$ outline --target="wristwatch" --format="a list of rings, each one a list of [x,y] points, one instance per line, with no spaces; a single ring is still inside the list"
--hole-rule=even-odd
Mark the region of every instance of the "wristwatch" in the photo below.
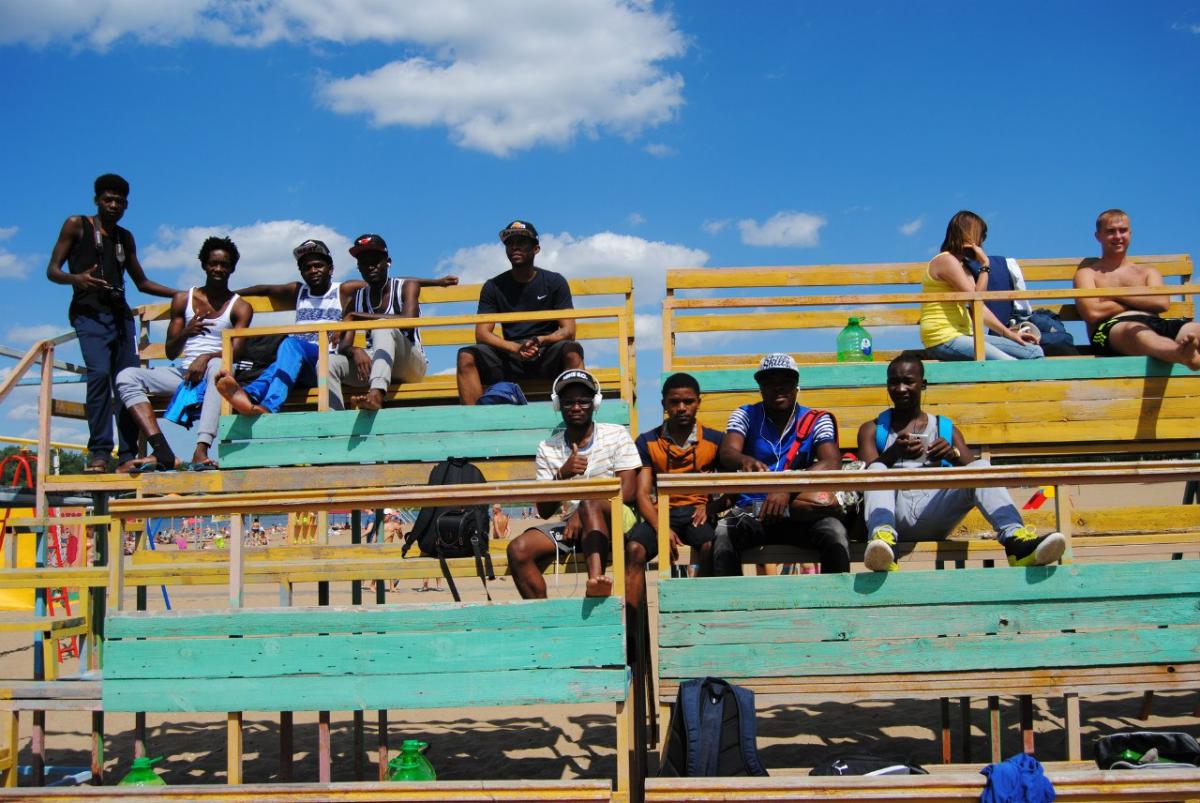
[[[979,271],[981,273],[990,273],[990,266],[988,265],[981,265]]]

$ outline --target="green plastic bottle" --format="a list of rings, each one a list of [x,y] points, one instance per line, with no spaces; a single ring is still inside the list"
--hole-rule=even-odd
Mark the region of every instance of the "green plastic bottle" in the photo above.
[[[152,765],[162,760],[162,757],[152,758],[141,757],[133,759],[132,770],[122,778],[118,785],[131,786],[166,786],[166,782],[153,770]]]
[[[868,332],[861,326],[859,317],[849,317],[847,326],[837,336],[837,362],[873,362],[872,340]]]
[[[431,781],[436,780],[436,773],[432,765],[422,752],[429,745],[421,740],[410,739],[402,742],[400,755],[388,762],[388,766],[391,771],[389,781]]]

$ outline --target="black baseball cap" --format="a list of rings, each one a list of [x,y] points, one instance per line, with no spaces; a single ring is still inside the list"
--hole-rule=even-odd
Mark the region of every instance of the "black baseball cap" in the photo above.
[[[574,384],[581,384],[594,394],[600,392],[600,385],[593,375],[582,369],[570,369],[565,371],[554,381],[553,388],[554,395],[560,395],[565,388]]]
[[[365,252],[372,251],[388,253],[387,245],[384,239],[378,234],[364,234],[355,239],[354,243],[348,251],[352,256],[356,257]]]
[[[508,224],[505,228],[500,231],[499,236],[502,242],[506,242],[513,237],[524,237],[532,239],[535,243],[539,241],[538,233],[533,224],[527,221],[515,220]]]
[[[314,239],[310,239],[303,242],[293,249],[293,255],[298,264],[304,258],[311,255],[315,255],[325,258],[331,265],[333,261],[331,253],[327,245],[322,241]]]

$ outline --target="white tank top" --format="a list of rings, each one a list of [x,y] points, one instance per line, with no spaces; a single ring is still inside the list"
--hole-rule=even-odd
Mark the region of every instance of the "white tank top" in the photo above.
[[[386,282],[383,295],[385,302],[383,308],[371,308],[369,296],[370,289],[369,285],[362,288],[356,293],[353,304],[354,312],[383,315],[399,315],[396,303],[396,296],[400,288],[400,279],[391,276]],[[418,330],[414,327],[412,330],[405,332],[405,336],[416,346],[420,346],[421,342]],[[367,330],[367,346],[373,345],[373,330]]]
[[[325,294],[321,296],[312,295],[307,284],[301,282],[295,306],[295,323],[300,324],[305,323],[338,322],[344,320],[340,300],[340,282],[332,282]],[[316,343],[317,337],[315,332],[295,334],[298,339]],[[334,351],[334,339],[331,335],[330,350]]]
[[[221,331],[232,327],[231,315],[233,306],[241,296],[234,293],[216,317],[206,319],[209,326],[208,330],[186,340],[178,362],[186,369],[199,356],[216,352],[220,354],[222,347]],[[189,288],[186,306],[187,314],[185,323],[197,314],[194,307],[194,294],[196,287]]]

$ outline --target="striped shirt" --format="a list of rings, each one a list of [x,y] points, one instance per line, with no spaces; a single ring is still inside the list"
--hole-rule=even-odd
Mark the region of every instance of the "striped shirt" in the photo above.
[[[340,283],[333,281],[325,294],[320,296],[312,294],[307,284],[302,282],[300,287],[295,305],[295,322],[299,324],[310,323],[339,322],[343,320],[343,316],[340,298]],[[314,343],[318,342],[316,332],[307,332],[294,335],[298,339]],[[338,333],[331,333],[330,342],[330,350],[335,351],[335,344]]]
[[[634,442],[625,427],[611,423],[594,423],[591,441],[579,449],[579,453],[587,458],[588,464],[582,478],[609,478],[624,470],[638,470],[642,463]],[[536,479],[542,481],[552,481],[571,453],[571,447],[565,442],[565,429],[560,428],[553,433],[550,438],[540,442],[536,457]],[[578,500],[572,500],[565,505],[567,516],[578,506]]]

